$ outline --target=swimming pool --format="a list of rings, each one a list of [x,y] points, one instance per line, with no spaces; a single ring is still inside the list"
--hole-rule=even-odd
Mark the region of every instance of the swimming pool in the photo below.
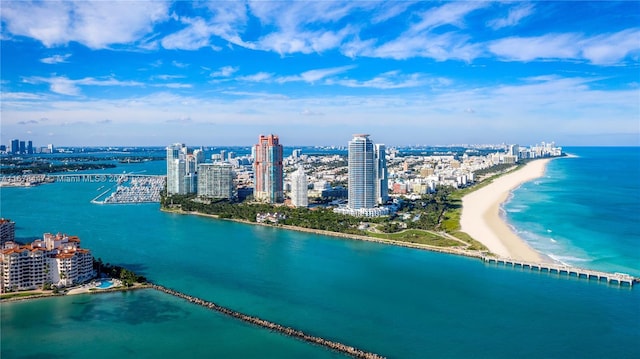
[[[113,282],[109,280],[110,281],[101,281],[100,284],[95,288],[102,289],[106,289],[111,287],[115,285],[114,284]]]

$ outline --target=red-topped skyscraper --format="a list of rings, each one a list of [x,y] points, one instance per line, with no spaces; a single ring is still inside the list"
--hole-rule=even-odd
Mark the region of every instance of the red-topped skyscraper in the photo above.
[[[283,185],[283,149],[279,142],[278,136],[274,135],[267,135],[269,136],[260,135],[258,144],[254,146],[255,159],[254,160],[254,196],[257,200],[261,200],[270,203],[282,202],[284,200]]]

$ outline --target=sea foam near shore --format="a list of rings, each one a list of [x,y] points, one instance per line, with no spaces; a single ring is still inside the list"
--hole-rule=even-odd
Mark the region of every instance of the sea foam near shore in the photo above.
[[[637,249],[640,242],[640,231],[637,225],[640,221],[640,184],[637,180],[640,176],[640,148],[597,148],[570,148],[566,150],[576,154],[549,163],[544,176],[521,185],[503,206],[507,222],[513,226],[518,236],[526,240],[531,247],[557,261],[575,266],[611,272],[620,272],[640,276],[640,253]]]
[[[463,208],[460,222],[462,231],[467,233],[482,243],[493,253],[503,257],[534,262],[540,262],[544,259],[525,242],[504,219],[502,204],[510,198],[512,191],[528,181],[538,178],[544,174],[545,166],[551,159],[540,159],[529,163],[523,167],[506,174],[496,179],[491,183],[463,197]]]

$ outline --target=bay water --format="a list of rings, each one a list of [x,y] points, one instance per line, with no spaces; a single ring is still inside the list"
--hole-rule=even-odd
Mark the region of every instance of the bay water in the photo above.
[[[0,215],[16,221],[18,239],[28,240],[48,232],[62,232],[77,235],[97,259],[127,267],[160,284],[230,308],[392,358],[446,357],[459,358],[561,357],[565,358],[640,357],[640,306],[640,295],[637,288],[619,287],[584,280],[490,265],[476,259],[372,243],[342,239],[200,217],[160,212],[158,204],[98,205],[89,203],[103,183],[58,183],[30,188],[1,188]],[[94,352],[99,356],[148,357],[183,355],[189,357],[335,357],[339,354],[262,329],[253,327],[160,293],[146,290],[136,292],[78,296],[1,304],[2,358],[53,356],[85,357]],[[638,271],[638,262],[633,261],[637,245],[618,242],[621,234],[610,236],[611,256],[600,257],[593,242],[583,243],[553,222],[530,226],[539,219],[520,216],[552,203],[560,207],[574,203],[543,191],[535,195],[539,188],[572,186],[578,169],[566,166],[574,159],[552,160],[545,178],[519,188],[504,209],[517,230],[546,238],[553,232],[557,244],[570,238],[569,255],[590,260],[586,264],[605,263],[631,272]],[[629,218],[611,217],[610,232],[622,227],[637,239],[638,227]],[[118,172],[148,169],[148,173],[162,173],[162,162],[118,166]],[[580,227],[581,212],[567,211],[575,215],[567,220]],[[577,156],[587,156],[593,149],[576,149]],[[569,256],[552,246],[548,253]],[[531,204],[544,195],[542,204]],[[517,201],[528,194],[532,200]]]

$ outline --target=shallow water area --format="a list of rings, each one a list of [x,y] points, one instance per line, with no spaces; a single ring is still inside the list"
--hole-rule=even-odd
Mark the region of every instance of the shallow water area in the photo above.
[[[640,226],[640,181],[640,148],[608,148],[593,147],[589,148],[569,148],[564,150],[578,156],[555,159],[549,163],[544,177],[522,185],[504,206],[507,219],[515,228],[517,233],[535,249],[558,261],[580,267],[612,272],[621,272],[640,277]]]
[[[154,358],[177,357],[204,358],[218,357],[267,358],[298,357],[338,358],[344,356],[242,323],[170,296],[149,289],[127,292],[77,295],[2,304],[2,348],[1,353],[3,358],[33,358],[37,357],[58,358]],[[38,337],[38,345],[33,345],[33,337]],[[251,345],[247,345],[246,338],[251,338]]]

